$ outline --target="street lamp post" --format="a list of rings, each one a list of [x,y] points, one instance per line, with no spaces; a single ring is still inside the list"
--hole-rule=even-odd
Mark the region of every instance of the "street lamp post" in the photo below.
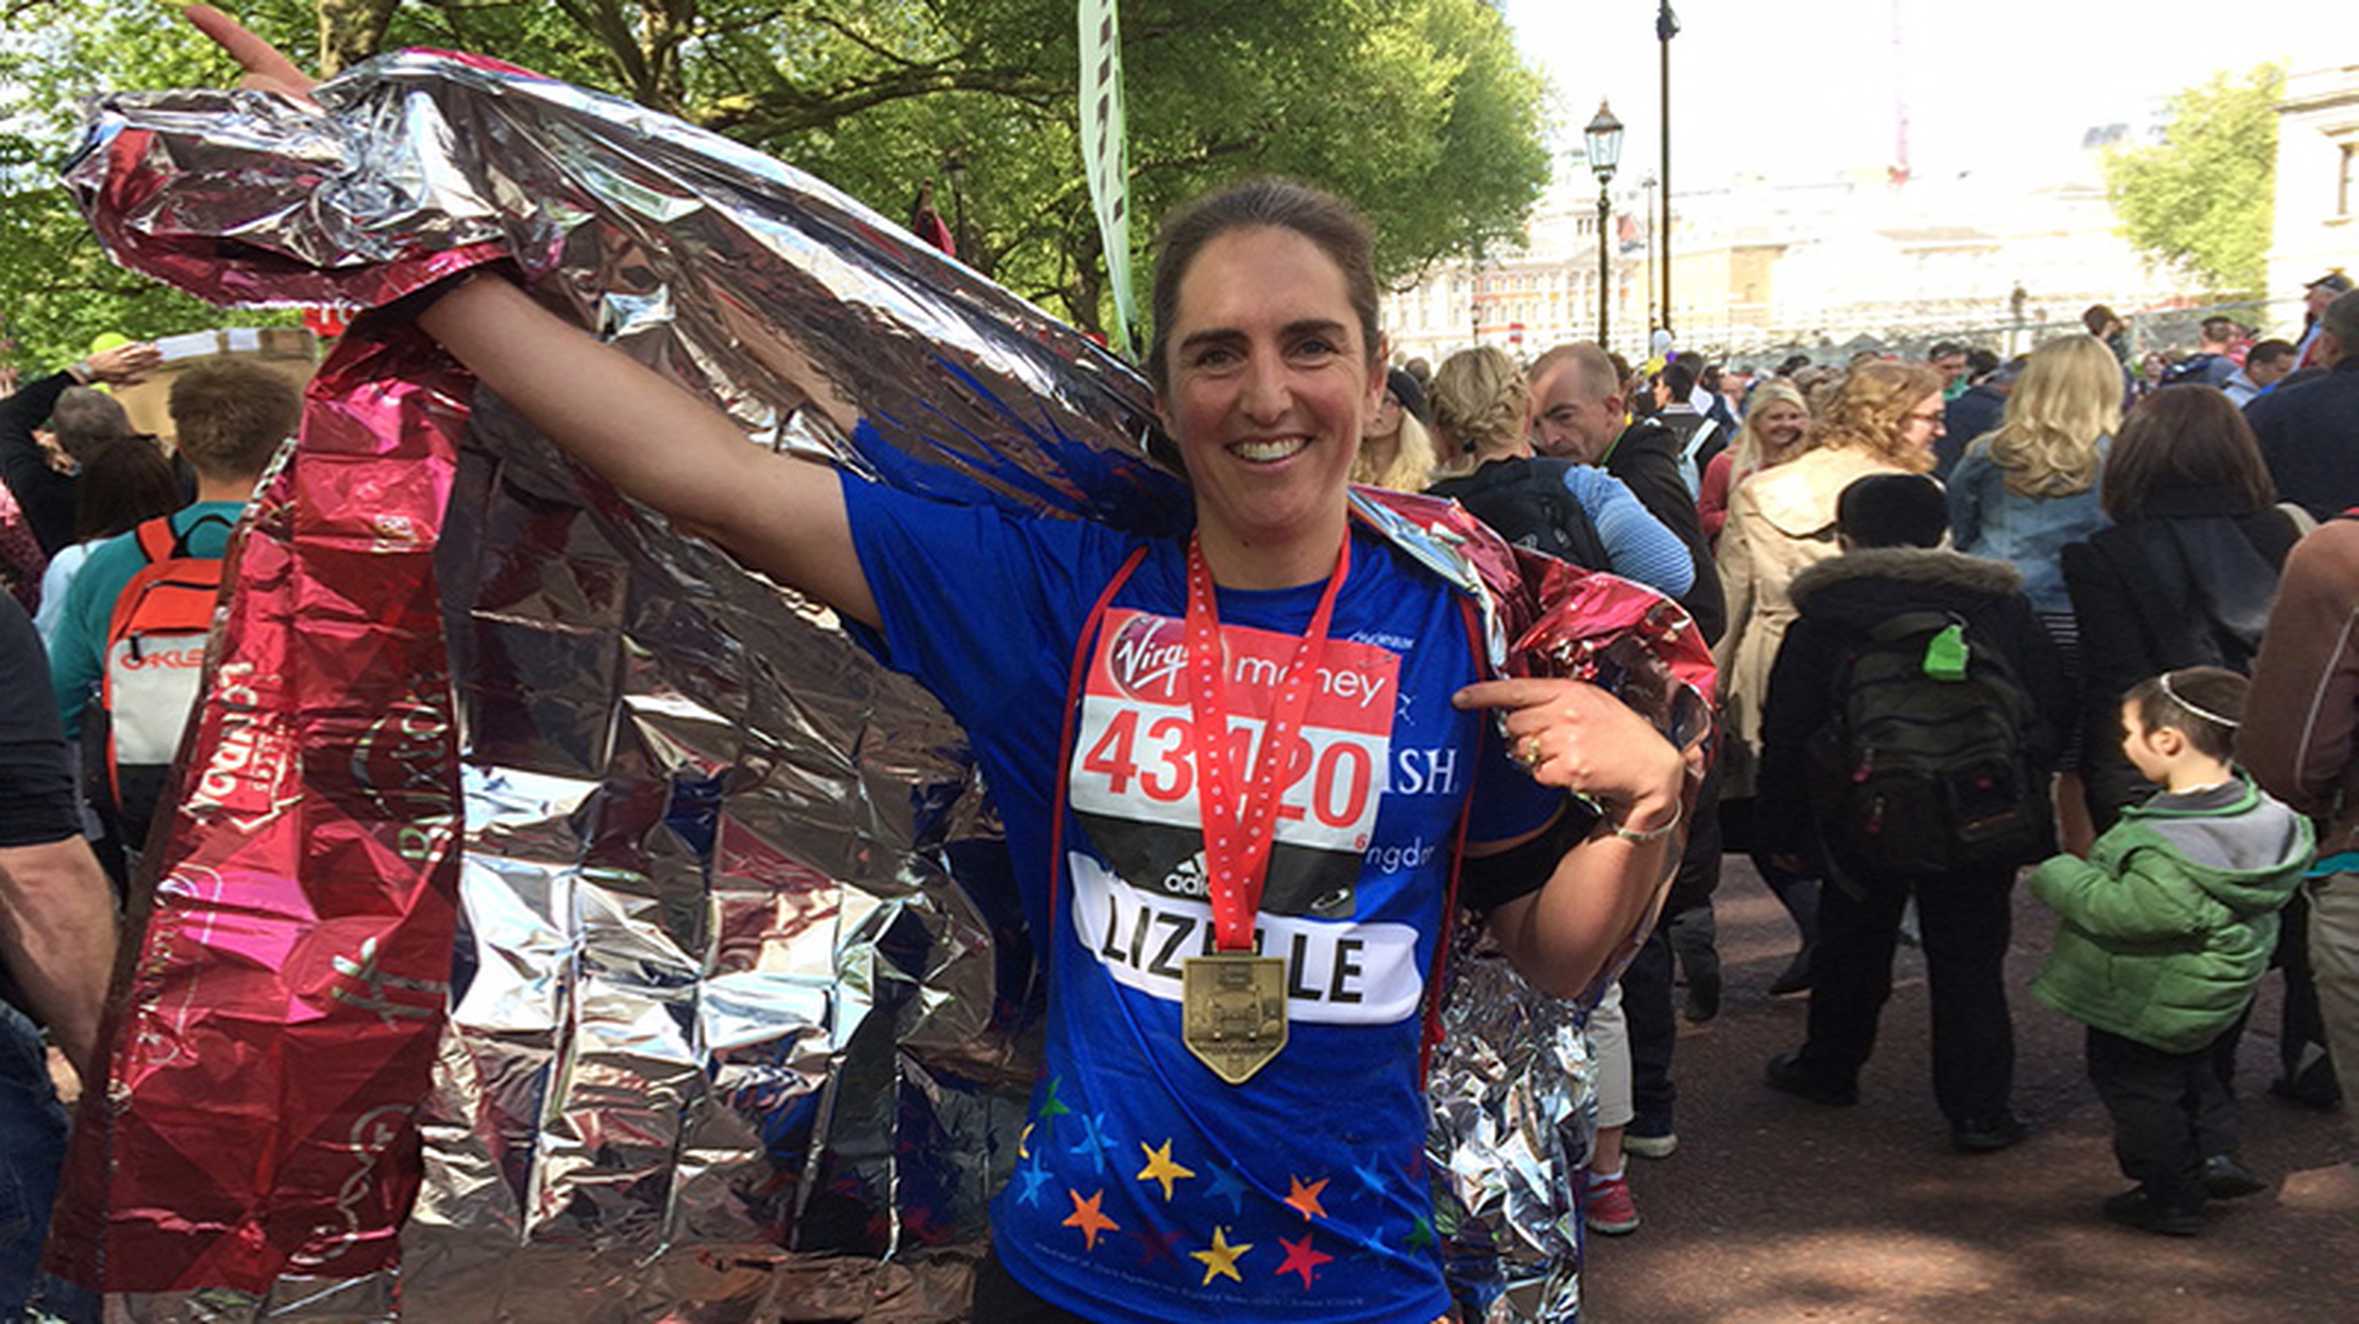
[[[1601,99],[1600,109],[1584,131],[1589,163],[1600,185],[1598,204],[1599,270],[1599,303],[1596,342],[1602,350],[1607,344],[1610,298],[1610,182],[1617,168],[1624,127],[1613,115],[1607,103]]]
[[[1659,287],[1656,282],[1657,229],[1655,203],[1655,190],[1659,186],[1655,176],[1650,173],[1642,179],[1640,186],[1644,194],[1647,218],[1644,236],[1644,246],[1646,257],[1645,292],[1647,327],[1650,332],[1661,325],[1656,314],[1656,299]]]
[[[1660,51],[1661,136],[1662,237],[1661,242],[1663,254],[1661,324],[1664,329],[1672,330],[1672,254],[1674,239],[1672,222],[1670,42],[1681,30],[1668,0],[1660,0],[1656,28]]]

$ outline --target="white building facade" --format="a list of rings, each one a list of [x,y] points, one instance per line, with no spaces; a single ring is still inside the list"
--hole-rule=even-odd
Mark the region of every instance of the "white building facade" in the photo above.
[[[2342,65],[2293,74],[2287,79],[2279,106],[2273,233],[2268,272],[2272,311],[2292,304],[2291,317],[2298,322],[2303,286],[2332,270],[2344,270],[2359,278],[2359,65]]]
[[[1396,362],[1422,357],[1433,363],[1473,343],[1494,344],[1525,357],[1555,343],[1595,338],[1599,308],[1600,266],[1596,188],[1557,187],[1549,188],[1531,218],[1526,245],[1482,260],[1439,264],[1417,283],[1387,296],[1380,317]],[[1615,197],[1607,247],[1611,326],[1616,341],[1644,339],[1646,323],[1642,197]]]
[[[2078,329],[2083,309],[2102,302],[2126,314],[2194,302],[2184,281],[2150,267],[2121,236],[2102,184],[2101,140],[2080,151],[2068,150],[2008,179],[1978,172],[1947,179],[1898,179],[1881,167],[1803,184],[1743,178],[1675,196],[1671,320],[1682,344],[1743,357],[1797,346],[1818,356],[1860,338],[1901,345],[1955,336],[2007,353],[2024,351],[2047,330]],[[1386,300],[1383,321],[1398,361],[1421,356],[1433,362],[1473,343],[1494,344],[1525,357],[1561,341],[1594,339],[1597,317],[1596,194],[1592,186],[1551,188],[1535,213],[1525,247],[1484,261],[1450,263]],[[1608,346],[1638,360],[1659,317],[1659,237],[1646,225],[1646,196],[1635,191],[1616,195]]]

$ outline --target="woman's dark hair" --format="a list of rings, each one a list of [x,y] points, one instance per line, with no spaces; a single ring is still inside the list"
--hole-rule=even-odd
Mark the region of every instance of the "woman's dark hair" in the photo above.
[[[2163,387],[2144,399],[2127,417],[2105,461],[2101,477],[2101,504],[2106,515],[2118,524],[2140,517],[2159,492],[2187,489],[2218,489],[2239,497],[2246,513],[2267,509],[2278,497],[2250,426],[2229,398],[2215,387],[2193,383]]]
[[[2124,699],[2136,709],[2139,722],[2148,732],[2168,727],[2180,731],[2197,750],[2215,760],[2230,761],[2249,687],[2248,678],[2223,668],[2206,666],[2180,669],[2141,681]]]
[[[152,437],[132,436],[106,442],[84,461],[76,485],[76,507],[73,537],[76,542],[119,535],[152,518],[170,513],[183,505],[181,488],[172,464]]]
[[[1157,239],[1151,310],[1154,326],[1146,367],[1158,391],[1168,388],[1169,333],[1175,323],[1181,282],[1199,253],[1210,241],[1232,230],[1263,227],[1290,230],[1314,243],[1341,270],[1363,339],[1363,350],[1372,369],[1379,361],[1379,294],[1372,263],[1373,233],[1365,218],[1351,205],[1329,193],[1280,177],[1259,177],[1235,184],[1194,200],[1166,220]]]

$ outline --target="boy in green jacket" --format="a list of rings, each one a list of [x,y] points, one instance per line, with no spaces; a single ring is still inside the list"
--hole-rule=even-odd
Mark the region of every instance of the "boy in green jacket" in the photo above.
[[[2150,1232],[2189,1237],[2200,1232],[2205,1199],[2256,1193],[2263,1184],[2235,1163],[2236,1110],[2214,1061],[2216,1048],[2246,1011],[2275,943],[2279,911],[2299,884],[2315,845],[2309,821],[2258,789],[2231,761],[2247,680],[2223,669],[2202,666],[2166,673],[2134,688],[2122,703],[2123,748],[2140,773],[2164,789],[2097,840],[2087,861],[2060,855],[2037,868],[2032,889],[2062,917],[2051,958],[2032,988],[2036,997],[2087,1025],[2089,1075],[2114,1121],[2116,1154],[2124,1173],[2140,1185],[2103,1202],[2107,1219]]]

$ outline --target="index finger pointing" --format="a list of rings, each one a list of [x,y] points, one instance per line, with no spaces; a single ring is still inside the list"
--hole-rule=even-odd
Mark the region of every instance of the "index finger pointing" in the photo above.
[[[1535,678],[1516,678],[1479,682],[1462,688],[1453,695],[1452,704],[1459,709],[1493,708],[1521,708],[1545,703],[1562,695],[1562,682]]]
[[[250,32],[236,19],[209,5],[192,3],[184,11],[184,16],[204,35],[237,61],[247,73],[276,81],[282,81],[307,89],[317,82],[267,41]]]

